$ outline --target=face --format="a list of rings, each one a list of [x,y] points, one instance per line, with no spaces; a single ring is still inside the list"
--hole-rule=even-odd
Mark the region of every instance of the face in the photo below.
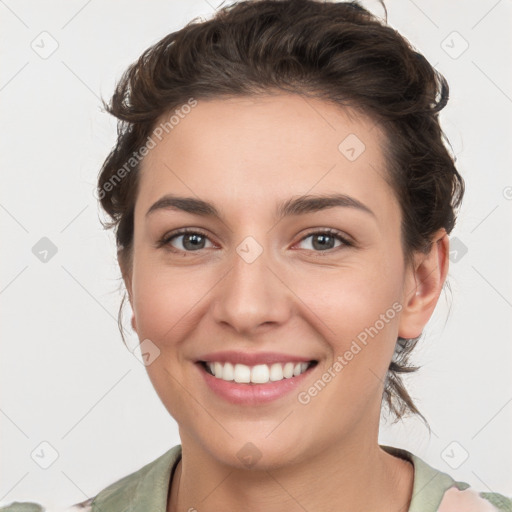
[[[160,353],[146,368],[160,399],[178,423],[183,446],[187,443],[223,463],[243,467],[243,452],[253,450],[260,466],[271,467],[299,461],[339,443],[359,443],[377,436],[383,383],[397,337],[413,335],[403,308],[415,278],[404,264],[400,230],[401,212],[395,195],[387,182],[383,152],[384,136],[370,119],[321,101],[284,94],[201,101],[149,152],[142,165],[136,206],[132,265],[125,275],[134,314],[132,323],[141,341],[148,340]],[[266,384],[229,382],[210,375],[201,360],[220,363],[246,364],[236,370],[240,381],[248,374],[267,380],[263,360],[275,379]],[[302,375],[280,379],[276,361],[285,374],[299,362],[314,362]],[[190,198],[210,205],[180,201],[175,198]],[[320,195],[323,201],[304,201]]]

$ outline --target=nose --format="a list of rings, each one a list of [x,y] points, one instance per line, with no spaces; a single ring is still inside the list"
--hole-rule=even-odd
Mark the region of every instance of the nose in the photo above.
[[[211,309],[215,321],[225,328],[230,328],[240,334],[247,336],[256,334],[271,327],[277,327],[285,323],[290,317],[293,305],[293,293],[288,286],[286,277],[270,260],[265,251],[252,262],[246,259],[237,252],[233,251],[230,268],[222,279],[214,289],[213,303]]]

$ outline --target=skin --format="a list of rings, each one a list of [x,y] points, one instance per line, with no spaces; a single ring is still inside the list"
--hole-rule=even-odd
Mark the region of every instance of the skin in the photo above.
[[[395,194],[387,182],[382,148],[386,140],[378,126],[362,115],[318,100],[284,93],[259,96],[202,101],[150,151],[143,161],[136,204],[132,261],[121,266],[133,311],[132,325],[141,340],[150,339],[161,352],[146,370],[163,404],[178,423],[183,455],[170,488],[168,511],[188,511],[192,506],[201,512],[225,510],[278,511],[406,511],[412,495],[413,465],[386,453],[377,445],[383,384],[397,337],[417,337],[432,315],[448,271],[448,237],[443,229],[434,234],[430,254],[415,254],[413,265],[405,266],[400,235],[401,212]],[[273,351],[300,355],[320,362],[300,390],[307,390],[350,346],[357,335],[373,324],[396,302],[402,308],[307,406],[299,403],[295,392],[265,405],[246,406],[229,404],[206,387],[195,362],[202,353],[228,349],[252,352]],[[344,193],[364,203],[375,215],[351,207],[337,207],[276,220],[275,211],[277,203],[308,194],[328,194]],[[165,208],[146,215],[153,204],[168,193],[211,201],[222,214],[222,220]],[[159,248],[158,240],[183,227],[200,229],[207,237],[195,252],[185,236],[178,236]],[[356,134],[367,148],[354,162],[347,159],[337,147],[350,134]],[[311,235],[331,227],[354,243],[350,247],[337,240],[326,251],[313,244],[319,238]],[[264,252],[250,265],[235,250],[248,235],[255,239]],[[250,441],[262,457],[249,469],[236,454]]]

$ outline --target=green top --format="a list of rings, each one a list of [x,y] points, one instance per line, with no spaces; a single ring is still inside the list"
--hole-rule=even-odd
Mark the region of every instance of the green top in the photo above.
[[[175,446],[158,458],[140,469],[105,488],[93,498],[69,508],[66,512],[166,512],[168,494],[171,477],[181,457],[181,444]],[[480,493],[469,488],[469,484],[456,481],[447,474],[435,469],[413,454],[403,449],[381,445],[382,449],[393,455],[409,461],[414,465],[414,479],[411,503],[408,512],[512,512],[512,499],[497,493]],[[38,504],[25,502],[15,502],[5,507],[0,507],[0,511],[9,512],[41,512],[46,510]]]

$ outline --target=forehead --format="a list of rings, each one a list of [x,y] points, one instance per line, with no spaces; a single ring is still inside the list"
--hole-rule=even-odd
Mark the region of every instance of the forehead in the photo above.
[[[254,206],[268,207],[298,195],[330,193],[344,193],[381,210],[396,208],[394,194],[387,182],[386,164],[383,154],[385,138],[379,125],[359,112],[319,100],[294,94],[269,94],[262,96],[239,97],[197,101],[197,106],[168,113],[159,119],[152,137],[156,143],[144,159],[141,168],[137,209],[147,209],[165,193],[205,198],[225,208],[247,209],[248,201]]]

